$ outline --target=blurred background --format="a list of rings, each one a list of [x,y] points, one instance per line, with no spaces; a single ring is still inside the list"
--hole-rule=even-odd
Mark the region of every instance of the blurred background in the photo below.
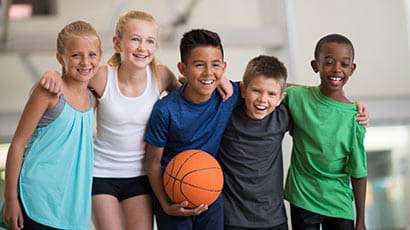
[[[319,38],[330,33],[340,33],[349,37],[355,46],[357,70],[346,86],[346,93],[351,100],[364,102],[371,111],[371,123],[367,131],[365,142],[368,159],[368,190],[366,207],[367,229],[410,229],[410,181],[409,177],[410,155],[410,0],[346,0],[342,1],[326,0],[148,0],[0,0],[0,169],[4,170],[7,149],[32,86],[46,70],[61,70],[55,58],[56,37],[61,28],[72,21],[81,19],[93,24],[102,37],[104,54],[101,64],[105,63],[112,54],[112,36],[117,18],[122,14],[132,9],[144,10],[155,16],[160,27],[159,44],[156,57],[178,75],[176,65],[179,59],[178,43],[182,33],[194,28],[205,28],[217,32],[221,37],[225,50],[227,65],[226,76],[232,80],[240,80],[247,62],[252,58],[261,54],[278,56],[287,66],[289,73],[289,82],[307,85],[317,85],[320,79],[310,68],[314,47]],[[289,164],[291,143],[290,137],[286,137],[284,142],[285,172]],[[3,188],[1,180],[0,193]]]

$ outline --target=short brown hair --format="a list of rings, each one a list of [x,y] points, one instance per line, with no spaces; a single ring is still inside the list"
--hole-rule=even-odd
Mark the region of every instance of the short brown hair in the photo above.
[[[246,87],[250,81],[256,77],[263,76],[268,78],[272,78],[276,80],[280,83],[282,92],[285,90],[286,86],[287,74],[287,70],[284,64],[275,57],[273,56],[261,55],[254,58],[248,63],[245,71],[243,77],[243,82]]]

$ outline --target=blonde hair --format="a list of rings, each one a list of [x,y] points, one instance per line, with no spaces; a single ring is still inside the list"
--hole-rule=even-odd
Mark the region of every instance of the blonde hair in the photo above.
[[[73,36],[95,36],[98,40],[99,51],[102,52],[101,45],[101,41],[100,37],[94,27],[90,24],[86,22],[82,21],[75,21],[67,25],[58,33],[57,40],[57,52],[61,55],[63,55],[67,39]],[[63,65],[62,75],[63,74],[65,74],[65,70]]]
[[[124,27],[128,21],[134,19],[147,21],[153,23],[156,27],[157,25],[155,18],[151,15],[143,11],[133,10],[130,11],[124,14],[118,19],[115,29],[115,35],[120,41],[123,37]],[[154,56],[152,60],[149,64],[154,80],[158,85],[160,81],[157,66],[157,62]],[[114,53],[108,61],[108,65],[113,66],[119,66],[121,63],[121,57],[119,53]]]

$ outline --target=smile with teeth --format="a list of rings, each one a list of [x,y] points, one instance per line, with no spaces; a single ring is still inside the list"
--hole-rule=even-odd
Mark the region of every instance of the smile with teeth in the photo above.
[[[87,74],[91,72],[92,70],[92,68],[80,68],[82,69],[77,69],[77,71],[81,74]]]
[[[259,111],[263,111],[267,109],[267,106],[260,105],[256,105],[255,108]]]
[[[216,81],[214,80],[200,80],[200,83],[206,85],[210,85],[214,83]]]
[[[341,81],[344,79],[341,77],[329,77],[330,80],[335,81]]]
[[[141,58],[147,58],[147,55],[143,55],[133,54],[134,57]]]

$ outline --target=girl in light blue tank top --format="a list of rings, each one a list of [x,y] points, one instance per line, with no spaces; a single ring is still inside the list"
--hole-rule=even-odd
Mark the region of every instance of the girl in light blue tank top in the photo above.
[[[93,159],[93,141],[94,103],[95,99],[92,94],[87,88],[88,81],[97,71],[101,55],[100,40],[98,34],[90,24],[81,21],[77,21],[68,25],[59,33],[57,43],[57,59],[63,67],[63,78],[64,96],[59,97],[48,92],[40,86],[36,85],[26,105],[9,149],[7,158],[4,215],[4,223],[7,227],[15,229],[71,229],[82,230],[89,229],[91,217],[91,194]]]

